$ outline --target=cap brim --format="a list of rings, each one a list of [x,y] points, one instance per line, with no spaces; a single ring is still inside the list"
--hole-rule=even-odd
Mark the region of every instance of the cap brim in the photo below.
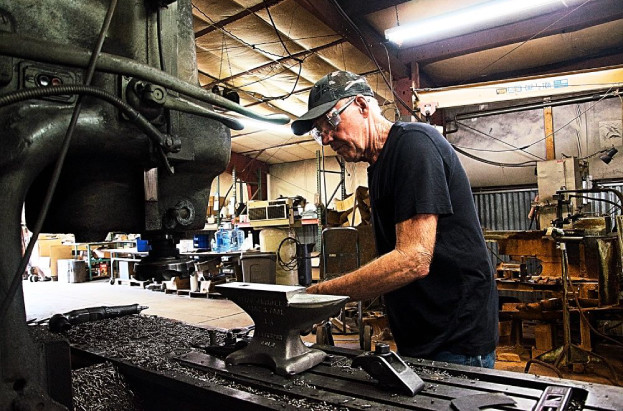
[[[310,131],[313,127],[313,123],[316,119],[330,110],[339,100],[338,98],[337,100],[328,102],[315,107],[300,117],[296,120],[292,122],[291,127],[292,130],[295,135],[302,135]]]

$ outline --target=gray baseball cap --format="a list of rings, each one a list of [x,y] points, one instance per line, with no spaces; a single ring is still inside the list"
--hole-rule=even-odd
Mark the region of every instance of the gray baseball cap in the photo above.
[[[357,95],[374,96],[374,93],[364,77],[347,71],[335,71],[325,76],[316,82],[310,91],[308,103],[308,111],[292,123],[291,126],[293,133],[297,135],[302,135],[310,131],[313,127],[313,123],[317,118],[326,113],[333,107],[343,98]]]

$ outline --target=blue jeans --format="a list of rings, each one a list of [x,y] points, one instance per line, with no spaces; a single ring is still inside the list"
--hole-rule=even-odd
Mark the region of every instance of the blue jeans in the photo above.
[[[496,354],[495,356],[495,350],[490,353],[485,355],[470,356],[466,355],[456,354],[446,351],[438,352],[427,359],[435,361],[440,361],[457,364],[487,368],[494,368]]]

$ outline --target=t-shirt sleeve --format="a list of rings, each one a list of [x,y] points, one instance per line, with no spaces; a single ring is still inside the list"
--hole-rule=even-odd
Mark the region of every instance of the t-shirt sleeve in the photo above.
[[[453,213],[448,184],[449,178],[449,171],[438,148],[427,134],[421,131],[412,131],[404,134],[400,137],[394,172],[395,181],[393,193],[396,223],[402,222],[418,214],[427,214],[448,215]]]

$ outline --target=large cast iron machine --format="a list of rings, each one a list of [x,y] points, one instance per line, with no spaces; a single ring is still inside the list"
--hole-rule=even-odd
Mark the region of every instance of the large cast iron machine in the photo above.
[[[231,142],[229,128],[242,129],[241,121],[214,111],[213,105],[254,118],[285,124],[290,120],[284,116],[265,118],[198,86],[191,1],[141,0],[59,0],[0,0],[0,124],[2,147],[0,154],[0,313],[0,409],[53,409],[58,404],[47,395],[62,365],[45,360],[51,349],[35,345],[28,334],[20,282],[24,266],[20,223],[24,204],[27,226],[34,232],[74,233],[77,241],[101,241],[111,231],[142,233],[152,243],[152,250],[138,271],[146,278],[167,278],[178,272],[187,273],[190,264],[180,257],[174,244],[186,233],[203,227],[212,179],[225,169],[230,157]]]

